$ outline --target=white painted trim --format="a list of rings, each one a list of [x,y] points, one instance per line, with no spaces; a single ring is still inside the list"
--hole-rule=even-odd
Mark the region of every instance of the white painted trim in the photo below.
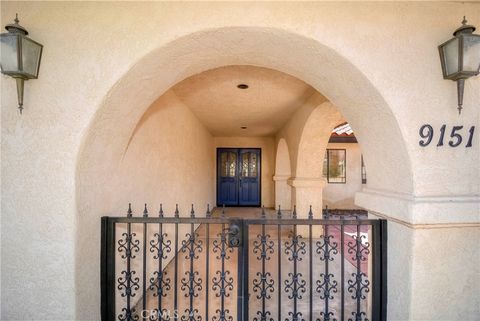
[[[355,198],[355,204],[368,210],[406,223],[415,225],[450,224],[468,224],[468,225],[480,223],[480,195],[474,195],[431,196],[416,196],[405,193],[399,193],[374,189],[364,188],[363,191],[356,193]]]
[[[387,219],[388,221],[396,223],[407,227],[413,229],[431,229],[464,228],[480,228],[480,223],[446,223],[424,224],[412,224],[392,217],[378,212],[369,211],[369,217],[380,218]]]

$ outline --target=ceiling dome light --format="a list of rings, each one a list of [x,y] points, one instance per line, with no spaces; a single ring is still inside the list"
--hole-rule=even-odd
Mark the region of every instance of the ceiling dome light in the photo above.
[[[238,87],[236,88],[243,89],[247,89],[250,87],[246,84],[240,84],[236,86]]]

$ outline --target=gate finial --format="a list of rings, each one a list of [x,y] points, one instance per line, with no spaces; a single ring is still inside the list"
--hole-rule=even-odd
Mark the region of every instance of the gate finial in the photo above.
[[[206,217],[209,218],[211,217],[210,207],[208,203],[207,206]]]
[[[161,202],[160,204],[159,217],[163,218],[164,216],[163,207]]]
[[[330,215],[328,209],[328,207],[326,204],[325,209],[325,215],[324,217],[327,221],[330,217]]]
[[[191,204],[191,216],[190,214],[191,218],[192,218],[196,217],[195,216],[194,206],[195,205]]]
[[[282,218],[281,208],[279,204],[277,214],[277,218]]]
[[[293,219],[297,219],[296,205],[294,205],[293,214],[292,212],[292,217]]]
[[[131,204],[130,202],[128,208],[127,213],[127,217],[132,217],[133,212],[132,211]]]
[[[177,217],[178,219],[179,215],[178,204],[176,204],[175,215],[174,213],[176,219]]]
[[[261,215],[262,218],[266,218],[265,208],[263,204],[262,206]]]
[[[148,217],[148,215],[147,204],[145,203],[143,214],[143,217]]]
[[[308,217],[309,219],[313,219],[313,216],[312,205],[310,205],[309,210]]]

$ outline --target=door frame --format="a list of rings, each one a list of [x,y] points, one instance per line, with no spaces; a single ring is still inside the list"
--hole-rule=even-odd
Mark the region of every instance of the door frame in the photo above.
[[[219,183],[218,178],[219,180],[219,151],[222,150],[229,150],[227,149],[236,150],[246,149],[253,150],[257,150],[259,153],[258,171],[259,183],[259,205],[228,205],[228,207],[262,207],[262,148],[256,147],[216,147],[216,157],[215,164],[216,162],[215,172],[216,200],[215,200],[217,208],[223,205],[218,202]],[[237,193],[239,192],[238,179],[237,181]],[[238,166],[239,159],[237,156],[237,170]]]

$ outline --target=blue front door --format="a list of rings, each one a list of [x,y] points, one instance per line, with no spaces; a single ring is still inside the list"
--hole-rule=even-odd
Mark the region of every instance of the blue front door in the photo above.
[[[245,149],[223,148],[217,149],[217,206],[260,206],[260,187],[261,171],[260,164],[261,150],[254,148]]]

